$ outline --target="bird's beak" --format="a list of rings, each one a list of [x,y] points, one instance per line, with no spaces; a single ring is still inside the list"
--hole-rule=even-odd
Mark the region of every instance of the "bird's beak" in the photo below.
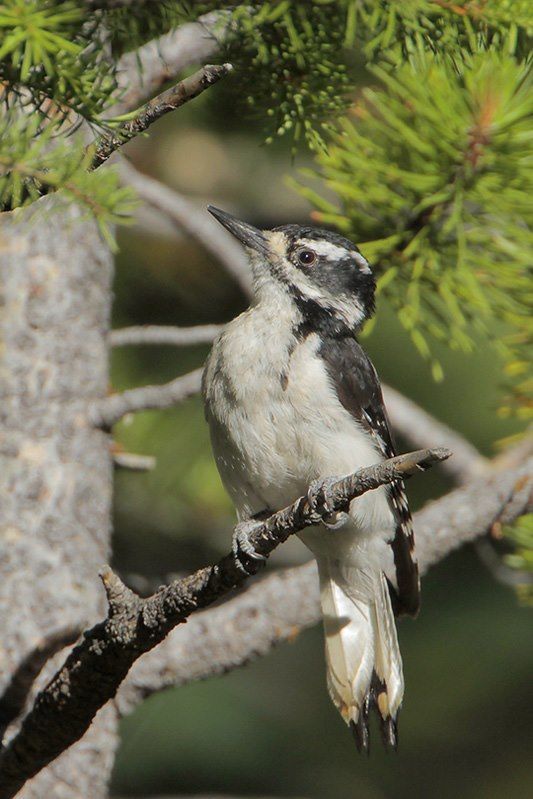
[[[267,254],[269,251],[268,242],[262,231],[240,220],[226,212],[213,206],[209,205],[207,209],[223,226],[246,246],[259,252]]]

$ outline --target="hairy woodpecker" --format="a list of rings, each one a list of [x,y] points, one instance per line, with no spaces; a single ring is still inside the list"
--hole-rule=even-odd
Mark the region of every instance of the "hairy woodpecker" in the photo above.
[[[246,534],[256,517],[283,508],[303,494],[314,481],[323,481],[327,497],[327,478],[347,474],[395,454],[376,370],[355,337],[374,310],[375,281],[368,263],[355,245],[336,233],[308,226],[288,225],[261,231],[210,205],[209,212],[244,244],[250,257],[254,283],[254,299],[250,308],[228,324],[213,346],[204,371],[203,393],[214,453],[221,478],[234,503],[240,523],[235,545],[246,547]],[[402,481],[367,493],[351,502],[350,512],[325,519],[325,524],[302,531],[300,538],[315,556],[318,566],[324,627],[328,688],[333,701],[352,730],[360,752],[369,748],[368,718],[371,707],[377,712],[385,745],[397,746],[396,719],[405,688],[394,617],[400,613],[416,614],[419,606],[419,583],[410,513]]]

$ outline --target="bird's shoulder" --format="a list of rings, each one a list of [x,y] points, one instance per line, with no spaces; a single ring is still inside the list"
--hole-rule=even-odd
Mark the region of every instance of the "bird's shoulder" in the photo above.
[[[383,399],[379,378],[372,361],[354,336],[332,337],[322,338],[316,354],[323,359],[330,380],[343,407],[373,435],[379,443],[379,447],[385,457],[392,457],[395,452]]]

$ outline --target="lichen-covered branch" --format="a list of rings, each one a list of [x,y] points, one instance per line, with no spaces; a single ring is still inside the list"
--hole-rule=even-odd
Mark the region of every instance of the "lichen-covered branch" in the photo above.
[[[83,627],[76,625],[71,625],[44,635],[22,660],[12,674],[0,697],[0,742],[2,741],[6,730],[10,724],[18,718],[22,713],[35,680],[48,660],[66,646],[74,644],[83,631]]]
[[[247,577],[258,572],[264,563],[242,552],[231,552],[214,565],[202,569],[163,588],[147,599],[142,599],[123,584],[108,567],[101,574],[107,595],[109,608],[107,618],[85,633],[82,642],[73,649],[64,664],[37,698],[19,732],[0,754],[0,799],[12,799],[27,781],[83,735],[98,710],[114,695],[135,660],[161,642],[172,629],[198,609],[204,608],[245,582]],[[353,498],[386,483],[412,475],[450,456],[449,450],[437,449],[409,453],[361,470],[335,482],[328,500],[334,511],[345,511]],[[291,535],[318,521],[316,509],[320,502],[320,489],[318,488],[257,525],[249,540],[257,555],[267,556]]]

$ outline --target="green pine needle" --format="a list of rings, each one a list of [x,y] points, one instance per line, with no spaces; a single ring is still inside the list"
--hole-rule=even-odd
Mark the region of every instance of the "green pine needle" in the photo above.
[[[128,220],[136,205],[135,194],[132,190],[119,186],[119,177],[112,168],[98,172],[88,172],[92,154],[86,152],[84,141],[76,136],[66,137],[54,137],[55,129],[53,124],[42,130],[39,120],[29,118],[11,110],[0,122],[0,210],[7,210],[28,204],[41,195],[43,187],[48,190],[61,190],[64,196],[84,206],[96,219],[103,233],[108,236],[112,226]]]
[[[373,71],[381,86],[366,89],[327,152],[318,156],[318,174],[338,201],[336,205],[300,184],[299,190],[316,206],[315,218],[338,228],[358,241],[380,276],[379,288],[390,300],[419,353],[428,360],[432,359],[431,338],[447,341],[454,348],[469,352],[480,335],[493,340],[506,361],[508,373],[521,376],[533,335],[531,277],[533,162],[530,150],[533,99],[530,70],[513,58],[490,51],[466,58],[462,66],[425,53],[393,72],[377,67]],[[525,379],[518,382],[514,399],[525,417],[531,412]],[[433,363],[433,372],[438,377],[439,367]]]

